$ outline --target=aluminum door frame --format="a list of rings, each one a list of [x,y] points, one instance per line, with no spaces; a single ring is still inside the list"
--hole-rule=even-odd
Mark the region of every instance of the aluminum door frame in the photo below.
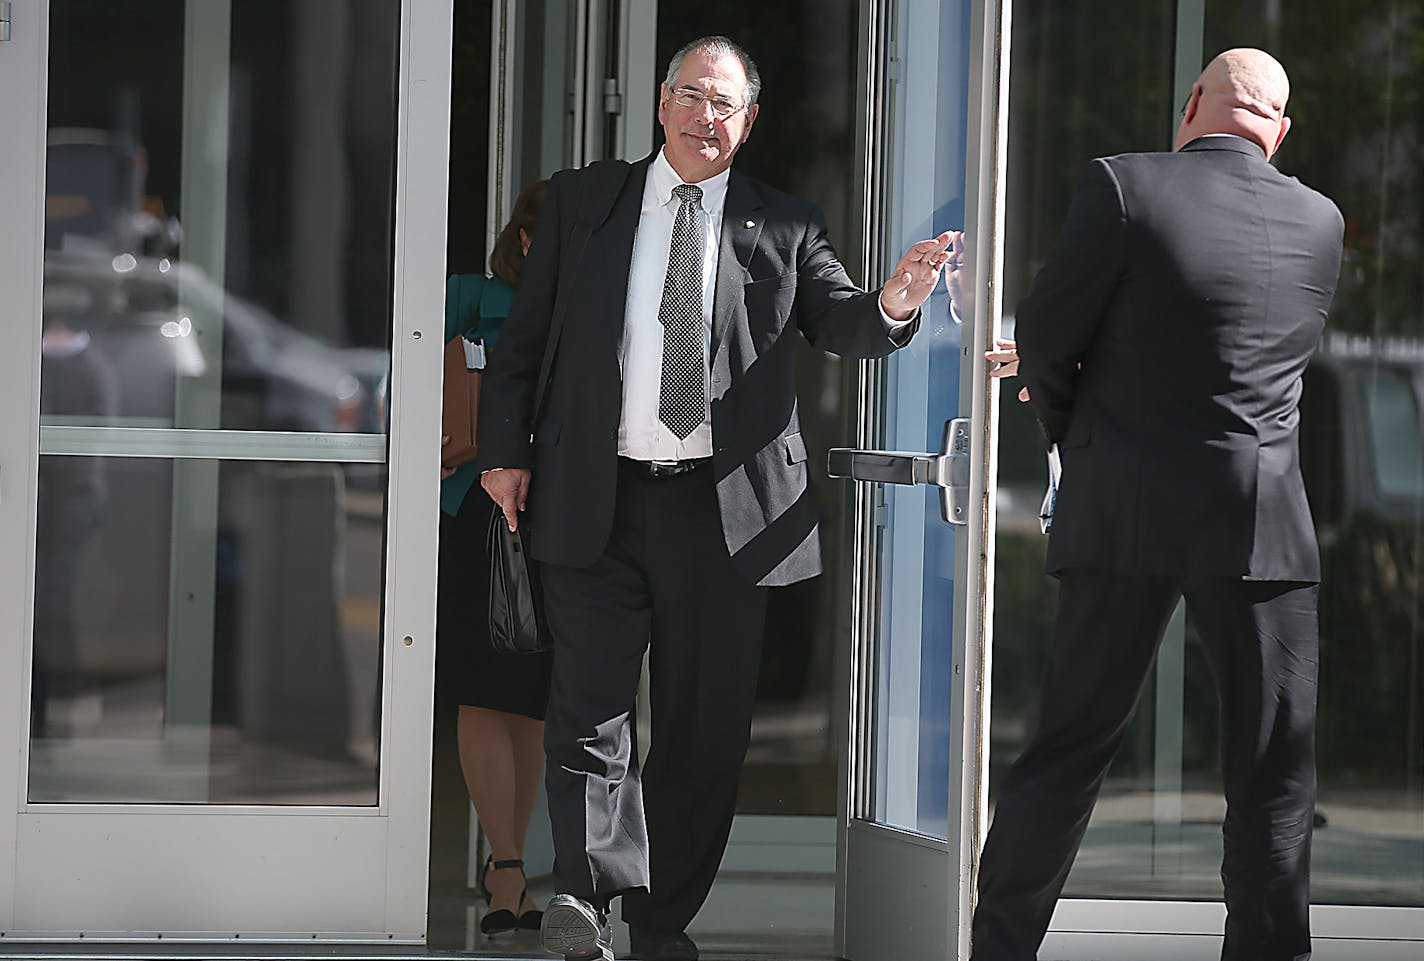
[[[6,291],[0,321],[7,348],[0,356],[0,410],[30,412],[28,416],[0,416],[0,677],[6,678],[7,694],[0,697],[0,799],[19,799],[24,791],[23,732],[27,732],[30,685],[27,653],[32,617],[39,392],[40,323],[43,264],[42,244],[35,242],[43,231],[46,128],[46,85],[47,0],[13,0],[11,39],[0,44],[0,131],[0,171],[0,289]],[[15,893],[23,881],[15,870],[0,871],[0,931],[13,929]],[[0,863],[14,864],[18,820],[9,810],[0,819]]]

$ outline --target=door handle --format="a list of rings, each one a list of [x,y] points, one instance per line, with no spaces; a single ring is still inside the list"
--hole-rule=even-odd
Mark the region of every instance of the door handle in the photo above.
[[[893,484],[935,486],[939,488],[942,519],[952,524],[965,525],[968,521],[970,466],[970,419],[956,418],[946,422],[941,449],[939,454],[834,448],[828,454],[828,474],[832,477]]]

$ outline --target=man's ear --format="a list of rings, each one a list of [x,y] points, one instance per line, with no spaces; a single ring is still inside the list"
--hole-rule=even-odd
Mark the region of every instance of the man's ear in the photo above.
[[[1273,155],[1285,138],[1291,126],[1291,119],[1287,116],[1283,116],[1282,119],[1279,132],[1272,150]]]
[[[751,130],[759,111],[759,104],[754,104],[747,110],[747,124],[743,134],[742,142],[745,143],[749,137]]]
[[[1188,123],[1192,122],[1195,118],[1199,109],[1200,102],[1203,93],[1203,89],[1199,83],[1195,83],[1192,90],[1183,119]]]
[[[666,83],[659,83],[659,91],[657,117],[660,125],[665,124],[665,106],[667,102],[668,95],[668,91]]]

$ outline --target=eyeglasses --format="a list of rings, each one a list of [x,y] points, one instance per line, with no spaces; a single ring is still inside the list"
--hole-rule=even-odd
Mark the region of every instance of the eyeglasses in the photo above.
[[[720,121],[725,121],[741,110],[745,109],[745,105],[740,105],[721,97],[709,97],[705,96],[693,88],[683,87],[672,92],[670,99],[681,107],[696,109],[700,108],[703,103],[709,103],[713,117]]]

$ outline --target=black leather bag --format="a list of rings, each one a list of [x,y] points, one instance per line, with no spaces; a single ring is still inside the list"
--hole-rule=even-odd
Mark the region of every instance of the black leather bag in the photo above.
[[[491,580],[489,606],[489,624],[491,645],[498,654],[537,654],[552,651],[552,641],[544,618],[541,589],[538,581],[537,564],[525,551],[522,529],[511,532],[500,508],[496,506],[492,513],[488,538],[488,549],[491,562]]]
[[[489,630],[492,646],[497,653],[535,654],[550,652],[554,645],[543,615],[542,592],[538,579],[537,564],[526,552],[522,528],[511,533],[497,504],[492,515],[488,544],[491,563]],[[594,225],[577,221],[561,263],[554,307],[529,424],[537,424],[567,308],[567,288],[579,263]]]

